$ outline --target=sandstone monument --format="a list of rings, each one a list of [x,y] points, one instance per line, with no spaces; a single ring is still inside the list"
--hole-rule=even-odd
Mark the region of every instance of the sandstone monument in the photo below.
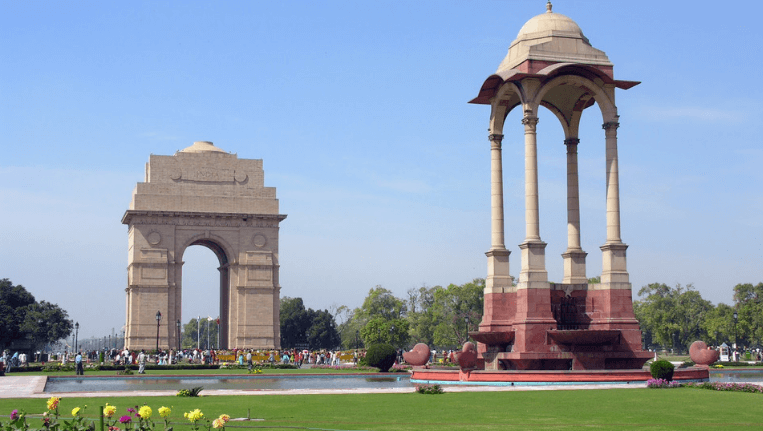
[[[633,312],[629,276],[626,266],[626,244],[621,241],[617,138],[619,117],[615,103],[615,89],[630,89],[639,82],[615,80],[612,64],[604,52],[594,48],[576,23],[566,16],[553,12],[549,1],[546,12],[531,19],[522,27],[496,72],[486,79],[473,103],[490,105],[489,138],[491,146],[492,245],[489,251],[483,318],[478,331],[471,334],[479,343],[479,352],[487,369],[556,369],[567,370],[640,368],[651,355],[641,350],[641,331]],[[562,255],[564,274],[561,284],[549,284],[546,268],[545,245],[540,236],[538,197],[539,193],[536,130],[541,105],[561,124],[565,136],[564,144],[567,160],[567,250]],[[601,283],[589,284],[586,272],[586,252],[581,248],[577,151],[578,145],[590,145],[605,151],[606,166],[602,171],[606,183],[606,241],[601,247],[603,263]],[[525,237],[521,245],[521,269],[516,285],[509,271],[509,250],[505,247],[502,158],[501,150],[506,116],[514,109],[522,109],[525,159]],[[578,129],[583,111],[596,104],[603,122],[603,140],[579,142]]]
[[[126,289],[126,347],[132,349],[155,349],[157,342],[157,312],[161,313],[158,331],[159,348],[179,348],[178,322],[184,322],[181,308],[183,255],[188,246],[201,245],[213,250],[219,260],[220,286],[210,289],[207,295],[192,300],[207,301],[210,295],[219,295],[220,348],[280,348],[279,317],[280,297],[278,247],[279,223],[287,217],[280,214],[275,188],[264,186],[263,160],[243,159],[214,146],[211,142],[200,141],[170,156],[151,155],[146,167],[145,181],[138,183],[132,195],[132,200],[122,220],[128,227],[128,285]]]

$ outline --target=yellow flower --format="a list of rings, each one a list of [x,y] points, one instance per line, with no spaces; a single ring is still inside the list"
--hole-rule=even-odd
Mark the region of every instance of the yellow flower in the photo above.
[[[47,402],[47,406],[48,410],[52,410],[56,409],[60,401],[60,398],[58,397],[51,397]]]
[[[138,412],[141,418],[144,419],[148,419],[150,418],[152,414],[152,410],[149,406],[145,405],[141,407],[140,406],[139,412]]]
[[[214,420],[212,424],[214,426],[212,427],[218,429],[220,428],[224,428],[225,422],[220,418],[218,418]]]
[[[116,412],[117,408],[114,406],[106,404],[103,410],[103,414],[107,417],[112,417]]]
[[[76,417],[78,414],[80,410],[80,407],[75,407],[71,412],[73,417]]]
[[[226,414],[221,414],[223,415],[220,415],[219,419],[226,423],[230,420],[230,416]]]
[[[188,419],[190,421],[195,423],[202,419],[204,416],[200,409],[196,409],[192,411],[184,414],[184,417]]]
[[[160,416],[165,418],[169,416],[171,413],[171,409],[163,406],[158,409]]]

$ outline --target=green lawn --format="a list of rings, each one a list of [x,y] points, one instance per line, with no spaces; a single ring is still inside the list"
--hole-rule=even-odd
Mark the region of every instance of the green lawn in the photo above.
[[[211,420],[224,412],[235,417],[246,417],[249,409],[252,418],[265,419],[257,422],[230,422],[229,425],[266,429],[280,428],[334,430],[444,430],[563,429],[671,429],[763,427],[763,395],[680,388],[676,389],[623,389],[446,393],[441,395],[401,394],[327,395],[218,396],[195,398],[161,397],[78,398],[62,399],[59,411],[68,413],[74,407],[88,405],[85,414],[95,416],[100,406],[107,402],[118,407],[118,413],[123,414],[125,408],[146,403],[153,408],[155,417],[159,406],[173,407],[172,421],[176,431],[190,430],[181,414],[198,407]],[[30,413],[40,413],[45,410],[45,399],[1,399],[0,413],[7,415],[14,409],[23,409]],[[31,419],[32,427],[39,427],[39,419]]]

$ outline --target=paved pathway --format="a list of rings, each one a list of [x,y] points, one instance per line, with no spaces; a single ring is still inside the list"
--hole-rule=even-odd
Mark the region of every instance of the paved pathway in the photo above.
[[[6,376],[0,378],[0,398],[48,398],[52,396],[67,397],[116,397],[128,395],[141,396],[176,396],[177,390],[127,391],[69,392],[52,393],[44,391],[47,376]],[[204,390],[204,396],[231,395],[289,395],[324,394],[353,394],[376,393],[409,393],[415,391],[413,387],[378,389],[371,388],[357,389],[302,389],[280,390],[240,390],[212,389]],[[446,392],[468,392],[481,391],[485,392],[514,391],[563,390],[631,388],[645,388],[645,383],[637,384],[604,384],[582,385],[498,386],[462,386],[458,385],[450,386],[444,386]]]

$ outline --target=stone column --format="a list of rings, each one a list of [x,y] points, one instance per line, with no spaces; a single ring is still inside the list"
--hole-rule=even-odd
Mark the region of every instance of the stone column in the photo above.
[[[621,243],[620,232],[620,213],[619,190],[618,154],[617,145],[617,129],[619,126],[619,122],[607,122],[602,126],[605,131],[606,141],[606,196],[607,244],[617,243]]]
[[[511,322],[510,299],[504,295],[512,289],[513,279],[510,275],[509,268],[509,251],[505,248],[504,235],[503,177],[502,172],[502,156],[501,145],[503,134],[490,134],[489,138],[491,145],[491,248],[486,254],[488,261],[488,267],[485,290],[483,319],[480,325],[481,330],[486,331],[505,329]]]
[[[502,149],[501,149],[503,134],[492,134],[488,136],[491,143],[491,250],[500,249],[505,249],[504,236],[504,217],[503,194],[502,157]]]
[[[619,180],[618,172],[617,129],[620,125],[616,120],[602,124],[606,138],[606,199],[607,221],[607,239],[605,244],[601,246],[603,262],[602,266],[601,285],[596,285],[595,302],[594,318],[591,325],[592,329],[621,329],[624,338],[632,345],[640,345],[640,333],[633,313],[631,293],[631,286],[627,269],[626,255],[627,245],[622,242],[620,235]]]
[[[557,327],[551,311],[550,296],[550,288],[545,263],[545,243],[541,241],[539,231],[538,186],[536,127],[539,118],[526,115],[522,121],[525,132],[525,189],[526,237],[524,242],[519,246],[522,254],[522,264],[516,296],[515,333],[514,352],[522,353],[536,350],[537,346],[545,344],[546,330]]]
[[[582,284],[587,283],[585,261],[587,254],[581,249],[580,229],[579,191],[578,176],[577,146],[579,142],[579,138],[569,138],[564,141],[567,148],[567,204],[568,226],[568,248],[562,255],[564,263],[564,276],[562,282],[564,284]]]
[[[525,116],[521,122],[524,126],[525,140],[525,202],[526,224],[526,238],[525,242],[535,242],[540,241],[539,226],[538,182],[536,128],[539,118],[532,116]]]

